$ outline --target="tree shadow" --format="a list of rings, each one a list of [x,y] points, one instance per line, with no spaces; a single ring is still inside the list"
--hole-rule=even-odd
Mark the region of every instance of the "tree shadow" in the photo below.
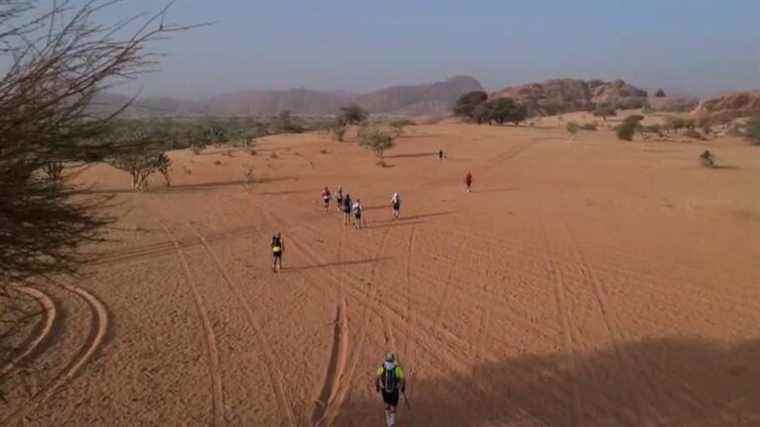
[[[282,270],[281,273],[306,271],[311,270],[323,268],[345,266],[351,266],[369,264],[381,263],[388,260],[393,259],[392,257],[381,257],[377,258],[367,259],[362,260],[346,261],[327,263],[313,265],[292,267],[287,267]]]
[[[427,152],[425,153],[413,153],[405,154],[385,155],[384,158],[398,159],[401,158],[415,158],[428,157],[432,158],[436,157],[434,152]]]
[[[438,371],[429,373],[425,379],[415,380],[413,366],[405,366],[410,373],[407,393],[411,402],[411,411],[400,404],[399,423],[405,426],[513,426],[662,425],[695,426],[760,425],[760,368],[756,365],[760,357],[760,340],[747,341],[734,346],[702,339],[670,338],[640,342],[631,342],[581,355],[563,353],[518,356],[511,359],[477,365],[468,373],[443,364]],[[343,404],[335,424],[343,426],[367,425],[370,419],[382,426],[383,412],[379,397],[365,395],[351,398]]]
[[[232,186],[238,186],[248,184],[249,180],[234,180],[230,181],[217,181],[189,184],[174,185],[170,187],[156,187],[148,189],[144,194],[164,194],[179,193],[197,191],[211,191]],[[78,191],[76,194],[142,194],[134,192],[130,189],[125,189],[91,189]],[[289,176],[287,177],[263,178],[254,180],[253,185],[264,184],[285,181],[298,181],[298,177]]]
[[[393,221],[387,220],[389,221],[375,222],[362,228],[367,229],[377,229],[395,227],[399,227],[415,225],[424,224],[426,221],[402,221],[404,220]]]
[[[484,193],[505,192],[510,192],[515,191],[518,189],[515,187],[511,187],[507,188],[496,188],[477,190],[473,190],[472,193],[475,194]]]

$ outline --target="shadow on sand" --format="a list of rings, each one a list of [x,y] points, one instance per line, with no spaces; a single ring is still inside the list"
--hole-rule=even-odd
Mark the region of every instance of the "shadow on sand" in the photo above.
[[[405,426],[589,426],[645,425],[700,426],[760,425],[760,341],[748,341],[735,346],[699,339],[674,338],[623,344],[586,354],[575,355],[565,354],[525,355],[506,360],[472,366],[471,370],[460,370],[442,363],[439,371],[426,373],[429,379],[414,381],[414,366],[405,366],[410,373],[408,392],[412,410],[400,403],[398,423]],[[335,425],[383,425],[384,417],[380,398],[353,396],[341,406]],[[445,354],[429,356],[445,359]]]
[[[323,268],[343,266],[353,266],[357,265],[370,264],[381,263],[388,260],[392,259],[392,257],[380,257],[382,258],[377,258],[361,260],[327,263],[312,265],[305,266],[287,267],[282,270],[281,273],[296,272],[305,271]]]
[[[174,185],[170,187],[153,187],[148,189],[147,194],[166,194],[187,192],[196,191],[209,191],[234,186],[240,186],[248,183],[248,180],[235,180],[231,181],[221,181],[190,184]],[[131,193],[138,194],[129,189],[122,188],[120,189],[89,189],[76,192],[78,194],[127,194]],[[298,177],[288,176],[290,177],[263,178],[255,180],[253,185],[264,184],[285,181],[298,181]]]

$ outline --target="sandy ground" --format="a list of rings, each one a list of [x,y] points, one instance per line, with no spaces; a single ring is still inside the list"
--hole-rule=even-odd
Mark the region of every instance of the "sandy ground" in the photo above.
[[[701,426],[760,425],[760,150],[730,139],[709,143],[725,167],[706,171],[696,161],[705,144],[621,143],[608,131],[581,133],[572,144],[557,126],[513,128],[444,124],[413,127],[387,155],[388,168],[377,167],[373,156],[352,144],[335,142],[322,135],[279,136],[260,141],[255,157],[245,152],[173,153],[175,187],[164,190],[156,178],[150,194],[130,194],[126,175],[100,164],[83,171],[76,179],[93,185],[91,192],[116,195],[111,241],[91,249],[98,255],[80,280],[69,279],[25,293],[45,313],[24,341],[25,357],[1,370],[8,401],[0,404],[1,425],[161,425],[350,426],[385,425],[382,405],[372,386],[374,371],[387,351],[396,351],[409,377],[409,405],[399,408],[398,426]],[[367,228],[358,232],[342,225],[341,215],[319,209],[318,195],[323,186],[342,187],[367,206]],[[277,276],[270,271],[269,237],[278,230],[286,237],[285,269]],[[403,196],[402,220],[392,222],[388,199],[396,190]],[[465,195],[460,181],[469,168],[475,176],[474,192]],[[258,182],[250,187],[243,177],[252,166]],[[440,146],[449,154],[443,162],[431,156]]]

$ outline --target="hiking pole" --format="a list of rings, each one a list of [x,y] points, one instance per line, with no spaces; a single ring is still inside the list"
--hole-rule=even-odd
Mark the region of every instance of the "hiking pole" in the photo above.
[[[408,398],[405,392],[406,391],[403,391],[401,392],[404,398],[405,405],[407,409],[407,410],[411,411],[411,406]]]

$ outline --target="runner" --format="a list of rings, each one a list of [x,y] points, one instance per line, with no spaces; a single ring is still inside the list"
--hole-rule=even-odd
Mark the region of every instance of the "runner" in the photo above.
[[[443,150],[439,150],[438,152],[438,156],[439,160],[443,160],[444,156],[444,152]]]
[[[404,394],[406,383],[403,370],[397,361],[394,353],[388,353],[382,366],[378,368],[376,378],[376,391],[381,393],[383,401],[385,405],[386,425],[392,427],[395,425],[395,415],[400,396],[399,391]]]
[[[343,200],[343,207],[342,205],[344,216],[344,225],[350,225],[351,217],[352,205],[352,201],[350,195],[351,194],[346,194],[345,198]]]
[[[325,187],[321,195],[323,203],[324,208],[326,213],[329,211],[329,207],[331,199],[331,194],[328,188],[326,187]]]
[[[400,215],[400,211],[401,201],[399,193],[394,193],[391,200],[391,203],[393,211],[393,218],[395,219],[399,219]]]
[[[354,214],[354,228],[358,229],[362,228],[363,224],[363,207],[359,198],[353,205],[352,210]]]
[[[279,232],[272,237],[271,247],[273,256],[273,260],[272,269],[275,273],[282,269],[282,258],[284,250],[284,242],[282,237]]]
[[[338,212],[341,212],[343,209],[343,197],[344,199],[342,188],[341,186],[338,186],[338,189],[337,189],[335,198]]]
[[[470,171],[468,171],[465,177],[466,192],[471,192],[471,187],[473,179],[473,177]]]

